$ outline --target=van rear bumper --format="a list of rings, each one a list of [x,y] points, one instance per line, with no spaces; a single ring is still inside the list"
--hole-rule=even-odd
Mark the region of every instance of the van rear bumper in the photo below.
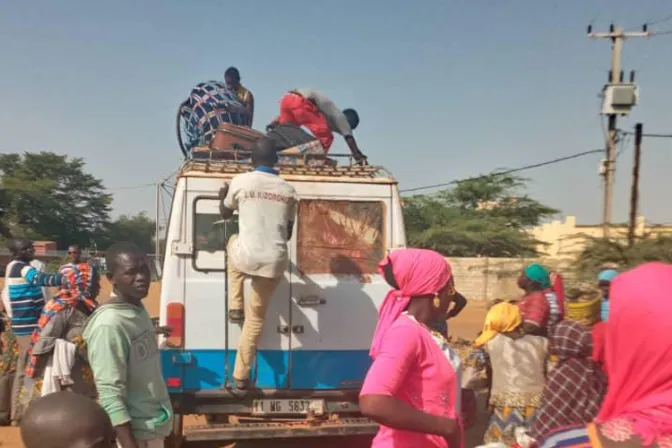
[[[175,411],[183,415],[194,414],[215,414],[250,415],[254,400],[265,399],[321,399],[325,402],[327,414],[337,413],[350,415],[359,413],[358,398],[359,390],[300,390],[278,389],[252,389],[243,396],[234,393],[226,389],[171,393],[171,397]]]
[[[366,418],[347,418],[338,420],[319,422],[295,422],[227,424],[200,426],[185,428],[184,435],[185,440],[189,442],[227,441],[251,439],[261,439],[323,437],[350,436],[370,436],[375,435],[379,426]]]

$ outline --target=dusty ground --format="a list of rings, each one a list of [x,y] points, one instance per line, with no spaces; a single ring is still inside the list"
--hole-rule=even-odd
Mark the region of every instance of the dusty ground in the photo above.
[[[353,437],[346,440],[340,439],[304,439],[300,441],[294,440],[285,441],[279,440],[274,440],[266,442],[246,442],[229,445],[227,447],[244,448],[288,448],[313,447],[318,445],[322,448],[364,448],[370,446],[370,438]],[[481,303],[471,302],[458,318],[450,321],[450,333],[456,337],[461,337],[473,339],[481,328],[485,314],[485,305]],[[0,447],[5,448],[23,448],[18,428],[0,427]],[[149,295],[145,301],[145,305],[151,315],[158,315],[159,305],[160,283],[152,284]],[[484,430],[485,420],[485,415],[481,415],[478,426],[468,433],[466,448],[477,446]],[[202,418],[198,416],[190,416],[185,419],[185,425],[203,424]],[[101,294],[103,302],[110,292],[110,286],[107,282],[103,282]],[[225,445],[218,446],[208,445],[197,445],[192,448],[221,448]],[[0,279],[0,289],[2,286],[2,279]],[[478,408],[483,409],[482,405]]]

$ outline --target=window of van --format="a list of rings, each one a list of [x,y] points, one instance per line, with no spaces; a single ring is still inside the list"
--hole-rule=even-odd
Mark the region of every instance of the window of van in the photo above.
[[[231,235],[238,233],[238,214],[234,215],[229,221],[223,221],[219,213],[219,201],[211,198],[197,198],[194,203],[193,232],[194,260],[194,269],[208,271],[225,271],[225,249]]]
[[[308,274],[328,273],[338,275],[361,275],[377,273],[378,264],[384,257],[386,252],[385,237],[385,215],[386,207],[383,201],[358,201],[311,199],[301,199],[298,208],[297,239],[297,267],[300,272]]]

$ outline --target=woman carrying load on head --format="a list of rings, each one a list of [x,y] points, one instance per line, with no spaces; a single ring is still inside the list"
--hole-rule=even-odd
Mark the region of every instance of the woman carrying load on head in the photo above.
[[[373,443],[373,448],[408,447],[458,448],[462,446],[462,434],[458,405],[459,380],[446,349],[448,344],[428,327],[440,316],[444,316],[452,299],[449,293],[453,289],[451,268],[442,255],[430,250],[420,249],[403,249],[392,252],[380,265],[381,272],[392,288],[381,306],[370,352],[373,362],[364,382],[360,395],[360,407],[363,414],[381,425]]]
[[[605,359],[604,369],[609,381],[609,387],[599,412],[593,423],[564,429],[547,435],[540,443],[541,448],[570,447],[637,448],[642,447],[660,448],[672,446],[672,340],[667,336],[672,322],[672,309],[670,302],[672,291],[672,265],[656,262],[641,265],[614,278],[610,291],[610,314],[608,323],[600,327],[605,339],[601,350]]]
[[[95,269],[88,263],[67,264],[59,270],[67,282],[45,306],[39,319],[37,329],[33,332],[23,384],[19,393],[18,414],[19,418],[34,399],[42,395],[64,389],[94,398],[96,394],[92,373],[87,362],[86,351],[82,337],[83,329],[88,318],[98,305],[96,299],[100,289],[100,279]],[[50,361],[57,362],[62,353],[74,353],[74,363],[71,368],[70,384],[44,377]]]
[[[484,437],[484,443],[501,443],[512,445],[516,443],[516,428],[530,428],[541,402],[541,398],[545,383],[545,367],[547,359],[547,339],[542,336],[527,334],[523,331],[523,322],[518,305],[504,302],[495,305],[488,311],[483,330],[475,342],[475,349],[467,360],[463,383],[466,388],[473,388],[480,372],[489,370],[490,382],[490,396],[488,405],[490,412],[489,424]]]
[[[611,282],[615,279],[618,274],[617,270],[612,269],[608,269],[600,272],[598,276],[598,286],[601,292],[602,299],[601,302],[601,321],[605,323],[608,319],[609,313],[609,304],[610,288]]]
[[[594,345],[591,330],[579,323],[571,321],[563,321],[553,328],[549,337],[549,353],[557,357],[559,362],[549,374],[542,398],[542,404],[530,434],[535,439],[539,439],[550,432],[569,425],[590,423],[596,416],[601,405],[607,389],[607,378],[599,364],[593,360]]]
[[[537,263],[526,266],[518,280],[518,286],[526,292],[519,305],[521,313],[523,318],[525,331],[532,334],[546,335],[551,327],[561,321],[564,315],[564,311],[561,307],[561,304],[552,288],[550,276],[546,268]]]

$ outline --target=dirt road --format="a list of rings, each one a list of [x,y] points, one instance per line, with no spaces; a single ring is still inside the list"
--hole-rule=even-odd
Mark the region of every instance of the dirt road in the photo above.
[[[221,448],[225,447],[234,448],[311,448],[317,446],[321,448],[364,448],[370,446],[370,438],[362,437],[352,437],[345,439],[323,439],[280,440],[245,442],[241,442],[231,445],[203,444],[189,445],[189,448]],[[476,302],[471,302],[458,318],[450,321],[450,333],[457,337],[474,338],[481,327],[485,314],[485,304]],[[0,448],[23,448],[18,428],[0,427]],[[152,284],[149,295],[145,301],[145,305],[151,315],[158,315],[159,307],[160,283]],[[480,418],[478,427],[473,429],[468,435],[467,447],[473,447],[477,445],[483,430],[484,419]],[[110,285],[103,281],[101,294],[102,302],[109,295]],[[185,425],[203,424],[198,416],[190,416],[185,421]],[[0,279],[0,289],[2,286],[2,279]]]

